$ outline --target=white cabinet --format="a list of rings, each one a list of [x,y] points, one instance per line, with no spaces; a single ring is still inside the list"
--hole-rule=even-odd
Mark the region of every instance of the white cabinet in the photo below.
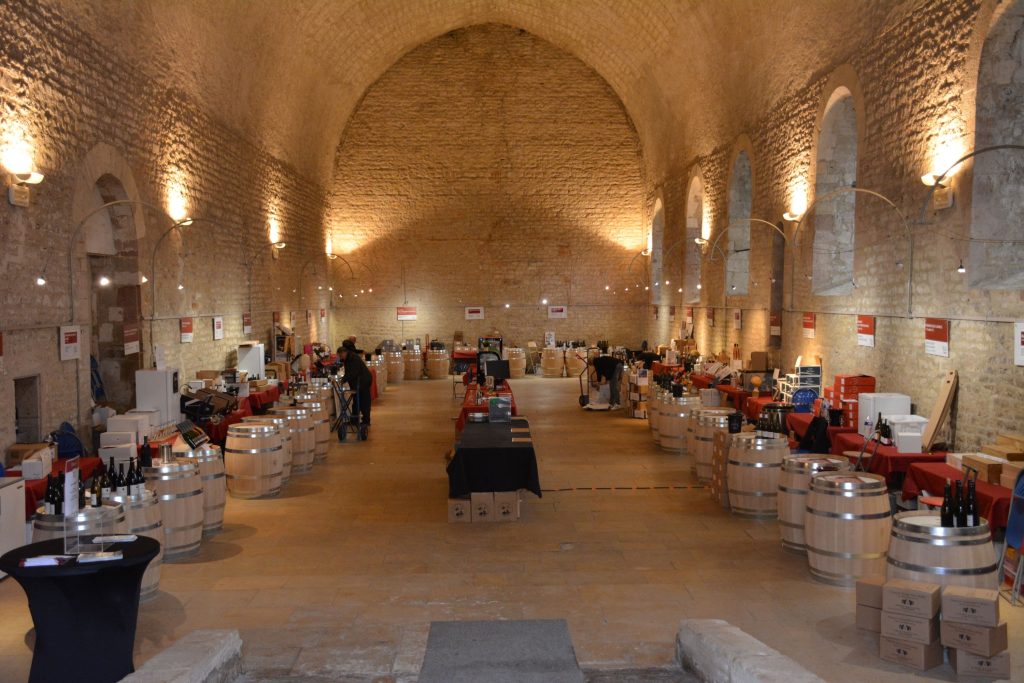
[[[10,477],[0,477],[0,555],[25,544],[26,533],[25,528],[26,519],[25,514],[25,483],[23,479]],[[6,577],[6,573],[0,572],[0,578]]]

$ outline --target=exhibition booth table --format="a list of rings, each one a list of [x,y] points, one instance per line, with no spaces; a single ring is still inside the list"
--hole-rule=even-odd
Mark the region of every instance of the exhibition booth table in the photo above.
[[[749,392],[740,387],[735,387],[731,385],[721,384],[716,386],[717,390],[724,395],[727,403],[731,403],[734,408],[738,411],[742,411],[745,403],[750,396]]]
[[[454,498],[467,496],[474,492],[529,490],[540,498],[541,494],[537,462],[528,422],[525,418],[513,418],[510,422],[496,423],[467,423],[455,445],[453,457],[447,468],[449,480],[449,497]]]
[[[941,496],[947,479],[954,481],[964,479],[964,472],[943,462],[939,463],[919,463],[910,463],[902,488],[902,499],[907,500],[916,498],[925,492],[933,496]],[[976,487],[976,495],[979,515],[988,520],[991,530],[1006,528],[1012,497],[1012,489],[977,480]]]
[[[872,443],[868,445],[863,458],[868,461],[867,471],[884,476],[889,486],[897,484],[897,475],[902,475],[908,473],[909,468],[916,463],[939,464],[945,464],[946,458],[946,452],[920,453],[901,453],[893,446],[877,445],[877,452],[875,448],[876,444]],[[864,445],[865,438],[855,431],[833,435],[831,454],[843,456],[844,451],[852,451],[859,452]]]
[[[271,406],[280,396],[280,389],[276,386],[268,386],[261,390],[255,391],[251,389],[247,401],[253,414],[255,414],[261,410],[266,406]],[[240,404],[243,400],[244,399],[240,399]]]
[[[787,415],[787,426],[795,434],[797,441],[803,438],[810,424],[814,417],[814,413],[791,413]],[[833,446],[832,452],[834,453],[834,445],[839,435],[852,433],[856,435],[856,428],[829,426],[827,431],[830,442]]]
[[[712,375],[692,373],[691,372],[690,379],[695,388],[700,389],[705,389],[709,388],[716,383],[716,378]]]
[[[371,384],[371,401],[377,400],[379,393],[378,389],[377,372],[377,367],[369,367],[372,379]]]
[[[26,519],[30,520],[35,514],[45,494],[47,480],[44,478],[35,480],[25,480],[25,501]],[[101,464],[101,459],[97,457],[79,457],[79,464],[80,476],[83,481],[88,480]],[[52,468],[52,474],[57,477],[63,470],[65,460],[58,459],[54,461]],[[21,477],[21,469],[10,469],[4,474],[6,476]]]
[[[469,385],[463,398],[463,402],[456,426],[457,431],[462,431],[467,423],[468,414],[485,414],[489,412],[489,407],[486,399],[478,405],[477,403],[478,385],[474,383]],[[501,389],[488,395],[490,396],[507,397],[511,399],[511,413],[514,417],[518,414],[515,399],[511,389],[507,381],[504,381]]]
[[[240,398],[237,409],[225,415],[222,420],[215,424],[211,422],[202,425],[202,429],[209,436],[210,440],[218,445],[223,446],[227,436],[228,428],[232,425],[242,422],[243,418],[253,415],[250,402]]]
[[[658,361],[653,361],[651,368],[651,373],[655,376],[663,374],[674,374],[682,371],[686,368],[681,364],[669,364]]]
[[[161,544],[149,537],[139,536],[134,542],[112,544],[108,550],[120,550],[123,559],[81,564],[76,560],[57,566],[22,567],[21,560],[45,555],[61,555],[64,550],[64,539],[54,539],[19,547],[0,557],[0,569],[13,577],[25,590],[35,629],[35,638],[29,683],[50,683],[60,681],[74,681],[78,683],[113,683],[134,672],[133,653],[142,578],[148,564],[158,553]]]
[[[764,407],[770,403],[776,402],[770,394],[765,394],[756,397],[750,396],[744,404],[743,411],[747,418],[753,421],[757,421]]]

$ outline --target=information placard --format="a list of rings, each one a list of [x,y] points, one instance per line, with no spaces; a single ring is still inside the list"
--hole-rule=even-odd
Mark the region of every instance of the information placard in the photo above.
[[[224,340],[224,325],[222,316],[215,316],[212,318],[213,338],[215,340]]]
[[[277,324],[281,322],[282,318],[282,314],[278,311],[274,311],[273,314],[273,323]]]
[[[252,317],[250,312],[243,312],[242,318],[243,334],[247,335],[252,333]]]
[[[802,319],[803,337],[809,339],[814,339],[816,331],[816,314],[811,312],[805,312]]]
[[[659,316],[659,306],[657,305],[651,305],[653,317],[654,320],[658,320]]]
[[[60,326],[59,331],[60,357],[60,361],[79,359],[81,354],[80,339],[80,327],[76,325]]]
[[[733,311],[733,330],[742,330],[742,311],[739,309]]]
[[[567,318],[567,306],[548,306],[548,319],[563,319]]]
[[[194,335],[193,327],[194,319],[190,317],[180,318],[179,326],[180,328],[180,343],[192,343]]]
[[[950,325],[948,319],[929,318],[925,318],[925,353],[931,355],[945,357],[949,357],[949,341]]]
[[[687,307],[685,310],[685,324],[688,326],[692,326],[694,323],[694,311],[693,307]]]
[[[401,306],[397,308],[397,321],[417,321],[417,308],[414,306]]]
[[[706,319],[708,327],[715,327],[715,309],[712,307],[708,307],[706,310]]]
[[[864,315],[857,315],[856,321],[857,335],[857,346],[870,347],[875,347],[875,338],[876,320],[874,316]]]
[[[675,322],[676,318],[676,306],[669,306],[670,322]]]
[[[1024,322],[1015,322],[1013,327],[1014,337],[1014,361],[1016,366],[1024,366]],[[2,353],[2,346],[0,346],[0,353]]]
[[[136,354],[140,352],[140,332],[138,324],[126,324],[123,328],[124,356]]]
[[[483,320],[485,316],[483,307],[465,307],[464,315],[466,320]]]
[[[771,313],[769,323],[770,330],[769,331],[770,336],[781,336],[782,320],[781,313]]]

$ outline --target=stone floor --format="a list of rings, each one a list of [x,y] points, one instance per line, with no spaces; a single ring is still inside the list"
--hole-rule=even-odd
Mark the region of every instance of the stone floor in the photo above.
[[[716,508],[690,475],[690,461],[655,449],[644,421],[579,410],[577,380],[530,378],[512,382],[520,411],[531,419],[545,497],[527,496],[521,522],[501,524],[448,524],[443,457],[455,438],[450,383],[438,380],[392,385],[375,407],[371,441],[333,446],[329,463],[292,482],[279,500],[228,500],[224,532],[205,543],[200,555],[184,563],[164,566],[159,596],[141,608],[136,649],[137,664],[195,628],[238,628],[244,640],[244,666],[251,680],[412,680],[419,669],[431,620],[566,618],[581,666],[602,682],[601,671],[659,669],[672,665],[676,626],[683,617],[724,618],[830,681],[955,680],[948,664],[919,675],[877,659],[877,636],[855,630],[853,592],[813,582],[802,558],[781,551],[776,523],[738,519]],[[10,579],[0,582],[0,681],[27,680],[31,623],[22,590]],[[1013,650],[1024,653],[1024,610],[1005,606]],[[1024,680],[1024,656],[1014,661],[1014,680]]]

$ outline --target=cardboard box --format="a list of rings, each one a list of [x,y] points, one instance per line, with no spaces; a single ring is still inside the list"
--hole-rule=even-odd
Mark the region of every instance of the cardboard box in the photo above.
[[[760,372],[768,371],[768,353],[763,351],[758,351],[756,352],[751,352],[748,367],[751,371]]]
[[[1008,679],[1011,674],[1011,662],[1009,650],[995,656],[987,658],[956,649],[952,647],[949,651],[951,665],[958,676],[981,676],[994,679]]]
[[[881,627],[882,609],[859,604],[856,607],[856,627],[862,629],[872,632],[881,633]]]
[[[13,444],[7,451],[5,467],[11,469],[18,467],[23,461],[39,451],[46,450],[51,450],[51,444],[45,443],[35,443]],[[54,457],[51,452],[51,459]]]
[[[935,584],[897,579],[886,582],[883,588],[883,610],[896,616],[910,616],[928,619],[938,614],[941,602],[941,589],[939,585]]]
[[[879,657],[883,660],[899,664],[922,671],[933,668],[943,663],[943,649],[939,640],[929,644],[914,643],[882,636],[879,640]]]
[[[962,469],[962,459],[964,454],[960,453],[948,452],[946,458],[946,464],[957,469]]]
[[[495,521],[494,508],[494,496],[493,492],[473,492],[471,495],[471,514],[472,522],[490,522]]]
[[[130,463],[130,459],[136,457],[138,453],[137,446],[133,443],[102,447],[97,451],[97,456],[100,457],[105,465],[109,465],[110,459],[113,458],[114,466],[116,469],[122,463],[125,467],[126,472]]]
[[[1024,453],[1018,447],[998,444],[988,444],[981,447],[980,451],[985,454],[991,455],[1002,460],[1011,461],[1019,461],[1024,460]]]
[[[149,419],[147,415],[128,414],[111,416],[107,422],[107,431],[116,432],[130,432],[134,434],[135,444],[141,444],[144,436],[148,436],[149,424]]]
[[[467,522],[471,522],[471,501],[463,499],[454,499],[448,498],[448,523]]]
[[[938,640],[940,635],[939,616],[927,617],[912,616],[904,614],[896,614],[883,610],[881,616],[881,635],[888,638],[927,645]]]
[[[141,409],[137,408],[126,411],[126,415],[136,416],[145,418],[147,427],[140,432],[140,440],[144,437],[154,438],[154,434],[157,429],[162,426],[161,410],[151,409]]]
[[[21,462],[21,475],[24,480],[36,480],[46,478],[52,471],[53,460],[51,449],[43,449],[35,452]]]
[[[882,609],[883,605],[883,587],[886,582],[885,577],[869,577],[856,580],[856,604],[875,608]]]
[[[940,633],[941,642],[944,646],[956,648],[974,655],[978,655],[986,658],[991,657],[1007,649],[1008,645],[1008,635],[1006,621],[994,627],[982,626],[960,623],[944,619],[941,624]]]
[[[836,374],[834,380],[834,384],[835,390],[841,394],[847,392],[854,390],[858,393],[865,392],[874,392],[876,387],[876,380],[873,376],[857,374]]]
[[[992,590],[959,586],[946,586],[942,593],[942,614],[944,620],[989,627],[998,626],[1000,620],[999,599],[999,594],[997,590]]]
[[[124,445],[126,444],[135,445],[135,432],[121,432],[107,431],[100,434],[100,447]]]
[[[221,375],[221,371],[213,370],[201,370],[196,372],[196,379],[201,380],[215,380],[219,379]]]
[[[520,498],[517,491],[512,491],[508,492],[494,492],[494,521],[517,521],[520,516]]]
[[[978,479],[990,483],[998,484],[1002,470],[1003,465],[1005,461],[988,454],[973,453],[963,454],[962,465],[978,470]]]

